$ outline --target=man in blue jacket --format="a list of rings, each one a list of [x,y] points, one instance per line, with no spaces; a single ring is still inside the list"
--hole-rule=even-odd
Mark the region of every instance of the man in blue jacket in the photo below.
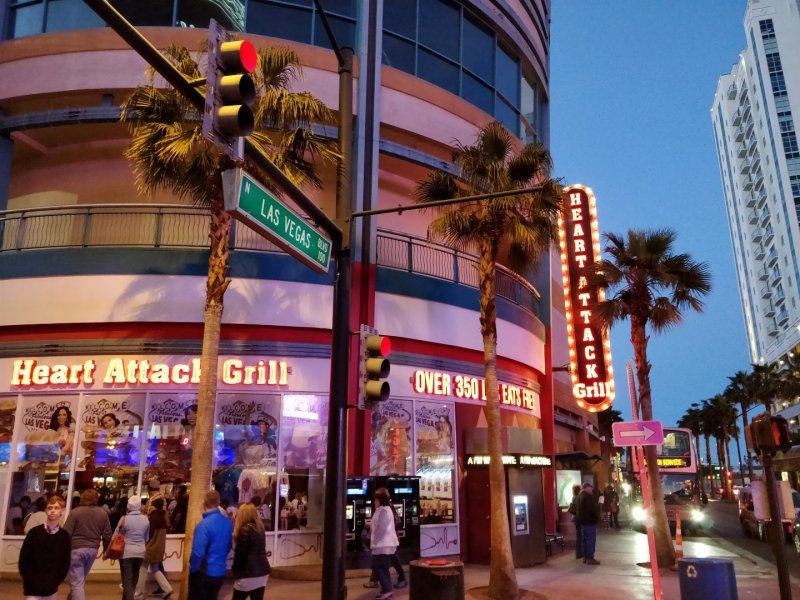
[[[219,591],[223,583],[226,572],[226,561],[232,545],[233,523],[219,510],[220,496],[217,491],[211,490],[205,494],[203,519],[195,528],[189,567],[190,572],[188,600],[217,600]]]

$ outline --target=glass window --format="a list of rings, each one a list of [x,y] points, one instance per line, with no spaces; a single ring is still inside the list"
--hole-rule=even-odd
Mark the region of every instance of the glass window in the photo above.
[[[18,38],[42,33],[44,14],[44,6],[43,2],[30,5],[17,7],[11,7],[9,10],[10,17],[9,22],[9,37]]]
[[[530,143],[534,141],[536,137],[538,121],[538,100],[537,89],[535,85],[529,82],[527,78],[523,78],[521,82],[521,98],[520,111],[524,120],[525,138],[526,143]]]
[[[210,18],[214,18],[224,29],[235,31],[244,31],[245,19],[245,11],[244,0],[226,0],[222,2],[205,0],[178,0],[177,21],[176,25],[184,27],[208,28]]]
[[[416,39],[416,2],[413,0],[384,0],[384,8],[383,23],[384,29],[412,39]]]
[[[504,97],[509,103],[516,107],[519,105],[520,77],[519,61],[508,53],[502,48],[498,48],[496,54],[495,87]]]
[[[519,135],[520,125],[520,121],[518,113],[512,108],[502,99],[498,96],[495,103],[495,118],[503,124],[509,131],[515,135]]]
[[[411,437],[412,433],[412,401],[389,400],[380,403],[377,409],[372,411],[370,455],[370,475],[412,475]]]
[[[454,445],[455,441],[454,430],[454,414],[453,405],[427,402],[416,402],[415,419],[417,474],[420,478],[420,507],[422,524],[434,524],[454,521],[454,497],[455,475]]]
[[[345,19],[329,16],[328,20],[338,43],[343,46],[355,47],[355,22]],[[327,34],[322,23],[321,17],[317,13],[314,36],[314,45],[326,48],[332,48]],[[327,2],[325,5],[327,11]]]
[[[110,394],[101,396],[86,396],[81,414],[78,420],[79,438],[74,489],[80,492],[86,489],[96,489],[101,497],[101,502],[113,502],[112,507],[119,498],[127,497],[137,491],[141,458],[146,396],[142,394]]]
[[[418,55],[418,76],[455,94],[459,94],[459,68],[451,63],[427,51],[420,49]]]
[[[494,81],[494,57],[495,43],[493,33],[487,30],[470,17],[465,17],[463,27],[462,61],[463,66],[485,81],[490,83]]]
[[[197,393],[159,393],[151,394],[145,422],[147,445],[144,471],[142,483],[143,489],[151,479],[156,479],[163,484],[171,484],[173,488],[186,483],[190,480],[193,434],[197,419]]]
[[[462,79],[462,96],[467,100],[490,115],[493,115],[493,105],[494,93],[491,88],[464,71]]]
[[[5,469],[9,464],[11,456],[11,447],[14,428],[17,398],[16,396],[0,396],[0,470]]]
[[[297,41],[311,44],[312,11],[305,9],[273,4],[269,2],[251,1],[248,6],[248,31],[253,33]]]
[[[415,47],[413,43],[408,42],[389,34],[383,33],[383,64],[413,74],[415,73]]]
[[[75,395],[55,395],[51,396],[27,396],[21,402],[21,425],[17,435],[14,460],[15,470],[12,476],[9,492],[9,505],[5,527],[6,534],[22,534],[24,530],[24,519],[33,509],[33,503],[39,498],[57,490],[67,499],[70,471],[74,454],[75,430],[75,416],[79,398]]]
[[[283,401],[280,444],[282,468],[278,488],[278,503],[279,530],[305,529],[321,530],[323,523],[324,476],[327,445],[327,397],[308,394],[284,394]]]
[[[354,17],[356,16],[356,0],[324,0],[323,6],[327,14],[333,13],[338,15]]]
[[[131,22],[135,25],[142,26],[171,26],[173,23],[173,2],[158,0],[113,0],[111,3]]]
[[[64,0],[49,0],[47,8],[47,14],[46,31],[51,32],[104,26],[103,20],[98,16],[82,1]]]
[[[459,10],[458,6],[444,0],[419,0],[419,43],[453,60],[459,60]]]

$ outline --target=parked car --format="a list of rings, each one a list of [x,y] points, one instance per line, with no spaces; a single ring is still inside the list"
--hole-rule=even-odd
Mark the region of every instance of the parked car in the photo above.
[[[769,519],[758,519],[755,514],[751,486],[744,486],[738,495],[739,515],[740,521],[744,535],[750,537],[756,537],[764,542],[768,539],[768,533]],[[798,526],[798,515],[800,515],[800,492],[792,490],[792,499],[795,512],[795,519],[782,519],[783,528],[787,541],[794,541],[796,547],[800,553],[800,541],[798,537],[800,533]]]

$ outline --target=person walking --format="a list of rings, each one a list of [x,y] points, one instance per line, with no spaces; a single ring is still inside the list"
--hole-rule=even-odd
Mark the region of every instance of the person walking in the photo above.
[[[141,566],[135,594],[135,600],[142,600],[146,595],[146,587],[148,575],[152,575],[159,586],[159,591],[154,593],[161,596],[166,600],[172,595],[173,589],[165,575],[162,563],[165,552],[166,538],[168,525],[164,508],[164,498],[156,498],[149,504],[150,510],[148,518],[149,522],[149,534],[145,550],[144,561]]]
[[[58,496],[52,496],[45,506],[46,520],[43,524],[32,527],[27,533],[21,549],[18,561],[18,569],[23,581],[23,590],[26,600],[56,600],[58,587],[67,575],[70,565],[70,535],[59,525],[66,506],[64,499]]]
[[[266,555],[265,536],[264,526],[255,506],[249,502],[240,506],[236,515],[233,534],[234,538],[234,556],[232,570],[235,579],[234,583],[232,600],[263,600],[264,593],[271,568]]]
[[[577,484],[572,486],[573,497],[567,511],[572,515],[571,519],[575,527],[576,534],[575,557],[577,559],[583,559],[583,549],[582,528],[580,523],[577,518],[578,499],[581,491],[581,486]]]
[[[80,504],[70,512],[63,529],[71,536],[70,568],[67,577],[70,587],[69,600],[85,600],[85,594],[84,589],[86,578],[96,558],[98,548],[102,542],[104,552],[108,547],[112,533],[108,514],[97,505],[99,496],[95,489],[86,489],[80,495]]]
[[[149,537],[149,520],[142,512],[142,502],[141,497],[135,495],[128,498],[127,513],[119,522],[113,534],[122,533],[125,538],[125,543],[122,557],[119,561],[123,591],[122,596],[123,600],[134,600],[141,568],[144,561],[146,543]]]
[[[583,484],[583,488],[578,497],[577,504],[577,519],[581,526],[583,544],[582,545],[583,562],[592,565],[598,565],[601,563],[594,558],[596,545],[597,525],[601,518],[600,511],[600,506],[598,501],[594,494],[593,485],[587,482]]]
[[[397,576],[397,580],[393,587],[397,588],[402,588],[408,585],[402,564],[398,556],[396,551],[389,557],[390,567],[395,569]],[[372,572],[369,581],[364,584],[364,588],[376,588],[380,585],[375,572]],[[397,532],[397,525],[399,518],[394,506],[390,501],[389,506],[393,514],[395,521],[395,532]]]
[[[375,600],[388,600],[393,598],[393,589],[390,572],[391,555],[394,555],[399,544],[395,528],[395,518],[390,506],[390,496],[387,488],[379,488],[375,493],[375,501],[376,507],[371,519],[370,543],[372,558],[372,570],[380,583],[381,591]]]
[[[216,600],[226,572],[226,560],[232,544],[233,523],[219,511],[220,495],[216,490],[211,490],[206,493],[204,500],[204,513],[202,519],[195,529],[190,558],[189,571],[189,585],[188,596],[189,600]]]
[[[620,529],[618,516],[619,512],[619,497],[613,485],[609,484],[606,489],[603,499],[604,511],[607,515],[608,525],[611,528]]]

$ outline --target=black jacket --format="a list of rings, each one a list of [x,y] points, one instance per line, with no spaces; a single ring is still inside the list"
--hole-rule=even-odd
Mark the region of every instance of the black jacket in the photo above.
[[[21,549],[18,562],[19,571],[23,581],[23,592],[25,596],[48,596],[56,593],[60,584],[65,578],[69,570],[71,545],[69,534],[62,527],[54,535],[47,532],[44,525],[39,525],[31,529],[26,536]]]
[[[601,513],[599,502],[593,493],[582,491],[578,498],[576,520],[582,525],[595,525],[600,521]]]
[[[264,533],[260,533],[251,522],[240,531],[235,541],[234,558],[232,568],[233,575],[238,579],[261,576],[270,574],[271,568],[267,558],[265,538]]]

